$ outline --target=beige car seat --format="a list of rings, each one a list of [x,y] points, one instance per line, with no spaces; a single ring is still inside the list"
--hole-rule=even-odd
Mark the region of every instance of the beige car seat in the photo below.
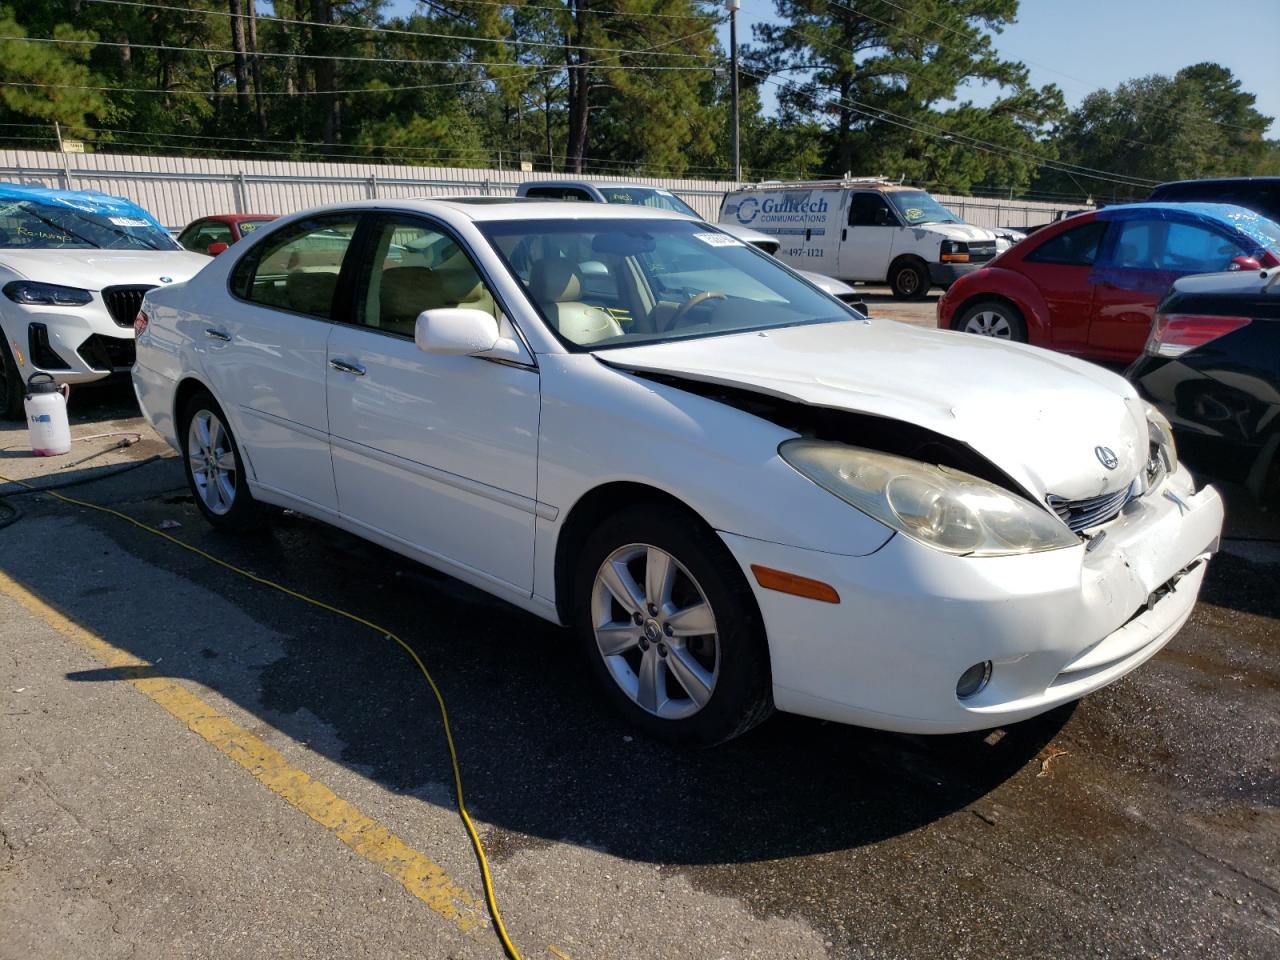
[[[312,272],[294,272],[287,275],[285,285],[285,305],[288,309],[312,316],[329,319],[332,309],[332,303],[338,280],[338,273]]]
[[[530,268],[529,291],[555,329],[572,342],[583,345],[622,335],[623,331],[617,320],[603,309],[580,301],[582,286],[581,277],[575,266],[566,259],[542,259],[534,262]]]

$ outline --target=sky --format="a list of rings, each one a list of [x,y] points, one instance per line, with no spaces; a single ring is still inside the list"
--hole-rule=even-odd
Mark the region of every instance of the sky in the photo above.
[[[1245,90],[1258,96],[1256,107],[1267,116],[1280,117],[1280,53],[1275,40],[1280,31],[1279,0],[1263,0],[1240,7],[1201,0],[1021,0],[1018,21],[993,38],[1000,56],[1027,64],[1034,85],[1057,84],[1072,107],[1085,96],[1098,88],[1113,88],[1124,80],[1155,73],[1170,75],[1185,66],[1204,61],[1216,62],[1231,69]],[[772,0],[742,0],[738,32],[740,45],[752,38],[751,25],[777,16]],[[962,92],[960,97],[981,105],[995,99],[996,89],[977,86]],[[1273,122],[1267,136],[1280,138],[1280,122]],[[728,48],[728,27],[722,29],[722,43]]]

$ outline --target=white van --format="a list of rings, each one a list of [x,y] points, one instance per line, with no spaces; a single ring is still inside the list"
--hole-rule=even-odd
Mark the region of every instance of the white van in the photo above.
[[[781,244],[776,256],[790,265],[848,281],[887,282],[897,297],[912,299],[924,298],[931,286],[948,286],[962,274],[978,269],[997,254],[997,236],[993,231],[965,223],[922,189],[894,184],[884,180],[857,178],[831,181],[757,184],[726,194],[719,216],[721,226],[742,226],[778,237]]]

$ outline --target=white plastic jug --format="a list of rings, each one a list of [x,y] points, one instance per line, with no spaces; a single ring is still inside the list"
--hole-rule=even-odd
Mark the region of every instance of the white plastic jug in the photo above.
[[[53,376],[47,373],[34,373],[28,380],[24,404],[29,430],[29,437],[32,453],[37,456],[53,456],[67,454],[72,446],[66,404],[70,388],[66,385],[58,385]]]

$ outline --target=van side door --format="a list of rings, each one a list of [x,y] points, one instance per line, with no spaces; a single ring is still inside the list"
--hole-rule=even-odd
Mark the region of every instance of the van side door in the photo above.
[[[879,191],[854,191],[850,197],[847,214],[840,233],[838,277],[845,280],[885,282],[895,243],[903,228],[896,212]]]
[[[805,225],[803,257],[791,264],[798,268],[832,276],[837,274],[841,226],[844,221],[844,203],[848,192],[836,189],[819,189],[811,192],[804,205]]]

